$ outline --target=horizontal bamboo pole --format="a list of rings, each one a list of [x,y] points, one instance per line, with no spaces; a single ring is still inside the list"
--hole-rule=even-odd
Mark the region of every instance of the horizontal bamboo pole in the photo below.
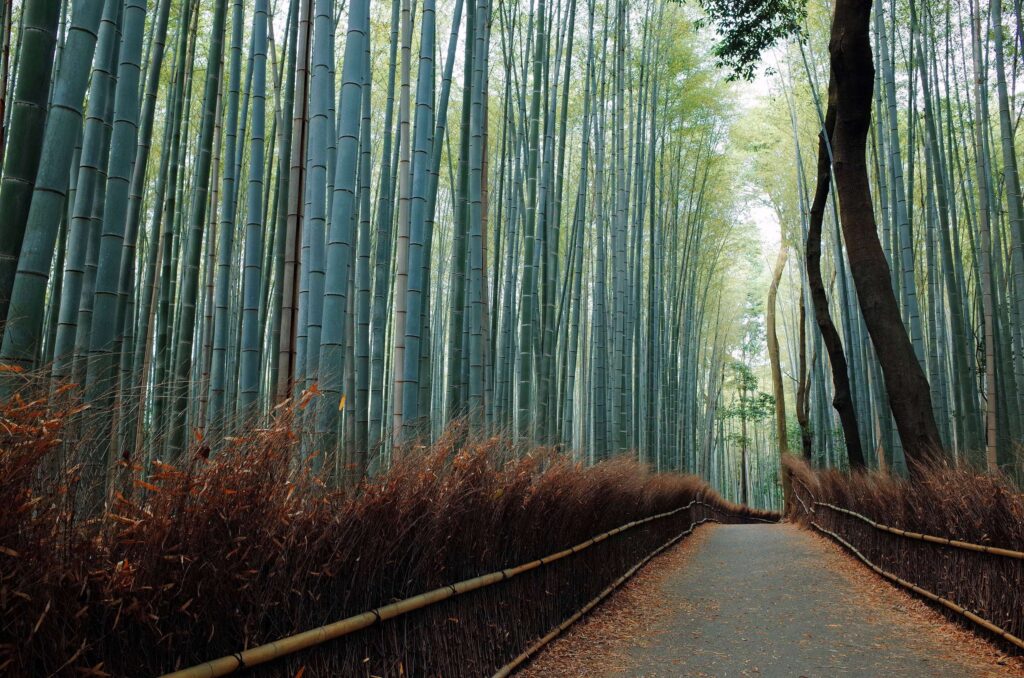
[[[515,658],[496,672],[493,678],[506,678],[554,639],[589,612],[630,578],[649,561],[693,532],[696,527],[707,522],[718,522],[710,517],[691,523],[688,529],[684,531],[649,554],[606,588],[582,608],[569,617]]]
[[[811,525],[821,532],[833,538],[844,546],[860,559],[863,563],[882,576],[928,599],[938,603],[970,620],[980,626],[1018,647],[1024,649],[1024,640],[1013,635],[996,625],[961,606],[956,603],[924,589],[881,568],[870,561],[858,550],[854,546],[837,534],[811,521]]]
[[[583,551],[599,542],[638,526],[680,513],[699,503],[721,514],[719,509],[699,499],[695,499],[685,506],[631,522],[591,538],[570,548],[521,565],[456,583],[443,587],[326,625],[165,675],[163,678],[214,678],[232,673],[240,669],[257,665],[319,645],[366,628],[375,624],[431,605],[464,593],[485,587]]]
[[[913,532],[882,524],[851,510],[823,502],[815,502],[815,504],[852,516],[870,525],[876,529],[912,539],[945,545],[961,549],[1024,560],[1024,552],[1001,548],[982,545],[931,535]]]

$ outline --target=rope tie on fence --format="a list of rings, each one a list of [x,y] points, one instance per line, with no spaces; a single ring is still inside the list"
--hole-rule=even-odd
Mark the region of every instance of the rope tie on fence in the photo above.
[[[707,503],[698,497],[682,507],[634,521],[595,536],[568,549],[520,565],[445,586],[319,627],[168,674],[162,678],[215,678],[301,651],[353,633],[381,622],[508,579],[580,552],[611,537],[652,521],[678,514],[699,504],[722,516],[735,517]],[[570,618],[574,620],[583,615],[645,563],[666,548],[691,532],[699,524],[710,521],[719,522],[713,518],[704,518],[691,524],[686,531],[650,554],[617,580],[586,608]],[[744,519],[756,517],[744,515]]]

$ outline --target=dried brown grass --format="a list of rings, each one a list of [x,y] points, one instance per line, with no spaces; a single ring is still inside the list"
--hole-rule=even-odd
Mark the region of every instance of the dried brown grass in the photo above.
[[[811,520],[841,536],[878,567],[965,607],[1016,636],[1024,638],[1024,561],[908,538],[873,528],[857,518],[820,506],[815,509],[812,500],[846,508],[890,527],[982,545],[1024,551],[1024,497],[1003,476],[981,475],[968,469],[939,466],[919,470],[913,482],[879,473],[861,473],[848,476],[835,471],[813,471],[802,462],[791,458],[786,462],[794,480],[793,489],[803,501],[792,502],[793,517],[806,525]],[[940,606],[951,618],[977,629],[963,617]]]
[[[451,583],[551,554],[629,521],[676,508],[699,496],[740,520],[756,514],[722,501],[697,479],[678,475],[654,475],[625,458],[586,469],[548,448],[525,449],[502,437],[471,438],[463,424],[454,424],[435,445],[401,450],[389,471],[354,488],[332,489],[303,464],[288,412],[283,410],[271,425],[231,440],[213,456],[200,442],[174,465],[158,461],[144,467],[121,462],[106,510],[93,519],[76,511],[76,495],[83,494],[81,467],[54,464],[56,455],[88,454],[62,438],[76,411],[58,408],[52,399],[28,401],[17,395],[0,407],[0,675],[154,675],[263,643]],[[698,507],[626,532],[547,567],[385,623],[261,669],[269,675],[475,675],[500,666],[587,601],[647,553],[688,527],[702,509]]]

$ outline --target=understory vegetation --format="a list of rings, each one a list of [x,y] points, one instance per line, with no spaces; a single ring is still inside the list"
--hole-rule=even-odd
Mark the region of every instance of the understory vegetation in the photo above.
[[[871,526],[863,520],[821,504],[848,509],[880,524],[909,532],[1024,553],[1024,496],[1003,477],[980,475],[969,469],[938,465],[921,472],[913,482],[880,472],[849,475],[832,470],[815,471],[793,457],[786,461],[795,499],[788,508],[792,517],[810,527],[812,522],[841,536],[876,566],[981,616],[1018,638],[1024,637],[1024,569],[1021,558],[985,553],[903,536]],[[936,604],[955,621],[967,623],[964,617]]]
[[[0,637],[0,673],[7,675],[154,675],[225,655],[447,585],[551,555],[634,520],[677,509],[698,498],[718,509],[713,516],[699,506],[616,535],[581,553],[501,583],[379,625],[266,669],[272,675],[294,675],[303,665],[316,675],[473,675],[491,673],[582,606],[643,557],[705,515],[724,522],[775,516],[726,503],[697,478],[673,474],[657,475],[624,458],[587,468],[551,448],[520,446],[504,435],[474,438],[465,422],[454,422],[432,446],[397,450],[393,465],[380,476],[345,489],[329,488],[302,457],[291,423],[301,403],[281,408],[270,426],[235,438],[214,457],[197,441],[177,464],[121,465],[109,512],[94,518],[76,510],[76,494],[87,491],[68,442],[70,413],[48,401],[16,398],[0,407]]]
[[[762,518],[794,507],[786,463],[814,494],[885,520],[986,543],[1019,544],[1024,473],[1024,198],[1020,183],[1024,16],[1017,0],[0,0],[0,674],[145,674],[195,662],[561,549],[612,527],[704,497],[726,519]],[[493,670],[703,514],[700,507],[602,542],[591,551],[368,632],[295,661],[330,672],[382,674]],[[1020,573],[979,560],[930,560],[930,545],[907,547],[828,517],[896,572],[918,571],[1021,632]]]

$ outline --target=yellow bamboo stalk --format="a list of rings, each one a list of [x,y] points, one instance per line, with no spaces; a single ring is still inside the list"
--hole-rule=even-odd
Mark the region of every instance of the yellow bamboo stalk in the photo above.
[[[582,551],[599,542],[638,526],[682,512],[697,504],[703,505],[718,513],[723,512],[698,498],[682,507],[634,521],[600,534],[570,548],[521,565],[456,583],[436,589],[326,625],[168,674],[162,678],[213,678],[230,674],[240,669],[254,666],[319,645],[366,628],[375,624],[431,605],[464,593],[489,586]]]
[[[696,527],[707,522],[718,522],[712,518],[705,518],[690,524],[688,529],[684,531],[649,554],[606,588],[583,607],[558,625],[547,634],[534,643],[526,650],[496,672],[493,678],[507,678],[519,667],[526,662],[541,649],[589,612],[630,578],[641,568],[652,559],[693,532]]]
[[[870,561],[858,550],[854,546],[837,534],[811,521],[811,525],[821,532],[831,537],[843,545],[855,555],[866,565],[880,575],[928,599],[938,603],[953,611],[958,613],[980,626],[1018,647],[1024,649],[1024,641],[998,626],[961,606],[956,603],[920,587],[891,573],[879,567]]]
[[[818,506],[822,506],[854,517],[870,525],[876,529],[912,539],[945,545],[961,549],[1024,560],[1024,552],[1013,550],[976,544],[958,540],[913,532],[882,524],[851,510],[823,502],[814,502]]]

